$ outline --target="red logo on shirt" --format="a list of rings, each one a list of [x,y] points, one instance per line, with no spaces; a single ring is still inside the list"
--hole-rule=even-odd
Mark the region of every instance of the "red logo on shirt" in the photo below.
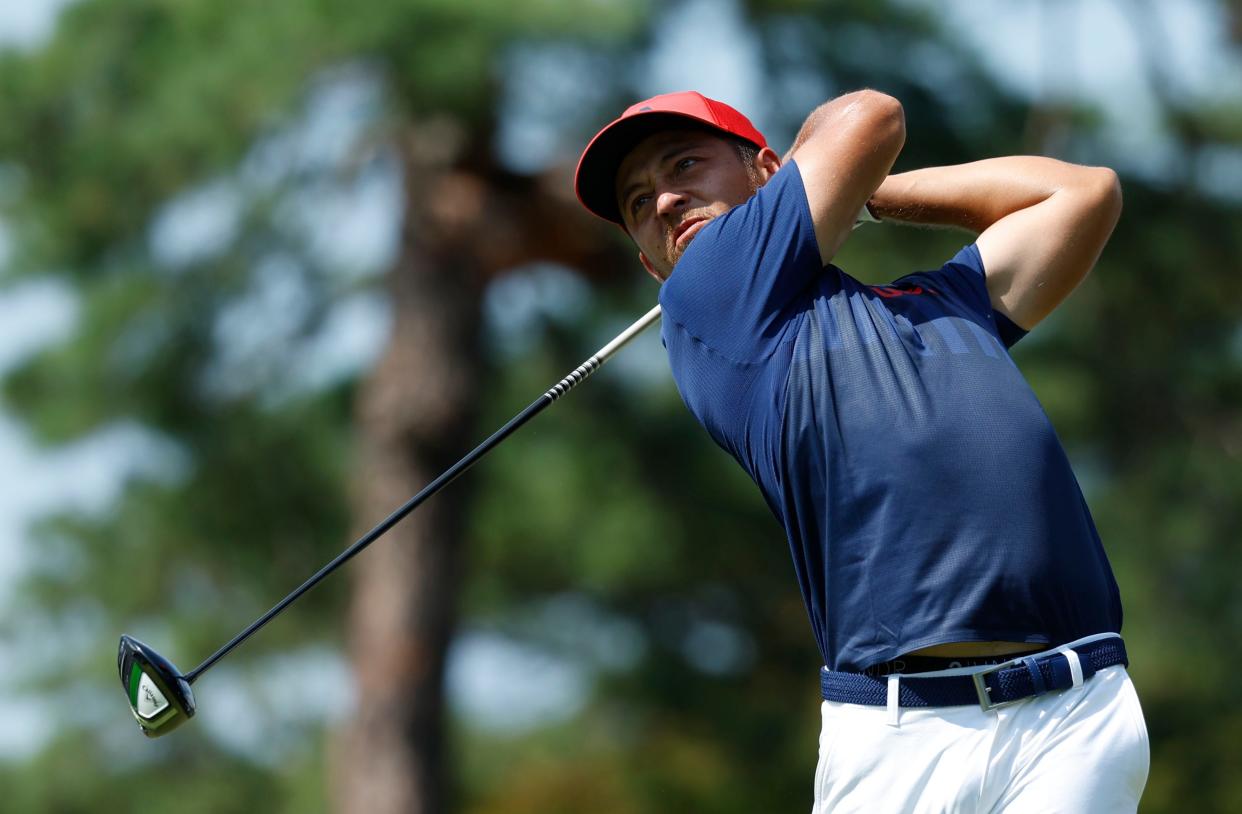
[[[882,297],[889,298],[895,298],[905,296],[912,296],[926,294],[938,295],[938,292],[932,289],[915,285],[907,287],[881,286],[871,286],[870,289]]]

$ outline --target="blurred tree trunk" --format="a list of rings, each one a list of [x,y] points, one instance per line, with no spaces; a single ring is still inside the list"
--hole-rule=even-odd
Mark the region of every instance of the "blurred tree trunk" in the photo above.
[[[348,624],[349,647],[358,693],[356,714],[345,731],[339,761],[338,810],[344,812],[443,812],[442,676],[447,645],[452,633],[460,560],[461,486],[457,484],[415,512],[357,561]],[[477,392],[479,302],[477,260],[434,227],[423,193],[435,172],[416,159],[417,139],[407,145],[405,185],[407,206],[398,261],[388,280],[394,322],[388,347],[360,393],[357,409],[359,440],[355,504],[358,529],[368,528],[418,491],[450,462],[447,457],[464,447],[472,426]]]
[[[406,205],[399,259],[388,280],[394,323],[386,351],[360,392],[357,408],[358,446],[355,511],[359,535],[412,496],[484,437],[475,427],[476,405],[486,386],[480,353],[481,295],[486,280],[522,263],[544,258],[607,274],[621,266],[616,255],[600,248],[604,228],[590,223],[569,196],[567,179],[518,176],[477,158],[489,155],[490,127],[474,133],[465,149],[455,146],[457,129],[441,123],[414,129],[403,145]],[[337,810],[343,814],[438,814],[449,809],[446,799],[443,680],[447,649],[454,631],[463,556],[462,523],[468,483],[457,482],[413,513],[353,564],[354,589],[346,628],[358,695],[356,711],[337,744],[334,790]],[[546,192],[564,186],[563,195]]]

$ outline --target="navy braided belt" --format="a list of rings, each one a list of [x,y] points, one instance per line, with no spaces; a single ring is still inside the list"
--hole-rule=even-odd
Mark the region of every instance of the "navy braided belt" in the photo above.
[[[965,674],[933,676],[905,676],[873,677],[862,673],[836,672],[821,668],[821,694],[828,701],[875,706],[888,706],[890,678],[898,678],[897,702],[900,707],[928,707],[978,705],[987,710],[1053,691],[1064,690],[1088,680],[1099,670],[1116,665],[1129,665],[1124,643],[1120,637],[1112,636],[1074,646],[1068,652],[1057,650],[1020,657]]]

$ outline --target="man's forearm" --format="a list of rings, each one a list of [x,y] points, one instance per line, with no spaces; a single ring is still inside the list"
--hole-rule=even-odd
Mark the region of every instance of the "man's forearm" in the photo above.
[[[987,287],[994,308],[1028,331],[1062,302],[1095,264],[1121,212],[1121,192],[1116,174],[1111,169],[1074,165],[1043,157],[1008,157],[954,166],[930,168],[888,176],[868,203],[880,218],[919,224],[958,226],[978,233],[975,242],[987,273]]]
[[[966,164],[922,169],[888,176],[868,203],[874,214],[884,220],[939,226],[955,226],[979,233],[1006,216],[1044,201],[1061,191],[1091,183],[1094,169],[1042,157],[1017,156],[989,159]]]

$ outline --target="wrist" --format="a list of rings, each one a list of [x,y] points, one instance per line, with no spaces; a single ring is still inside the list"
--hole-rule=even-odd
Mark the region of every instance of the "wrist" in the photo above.
[[[903,179],[898,175],[888,175],[868,200],[866,205],[872,216],[879,220],[899,219],[898,215],[908,201],[908,194],[902,193]]]

